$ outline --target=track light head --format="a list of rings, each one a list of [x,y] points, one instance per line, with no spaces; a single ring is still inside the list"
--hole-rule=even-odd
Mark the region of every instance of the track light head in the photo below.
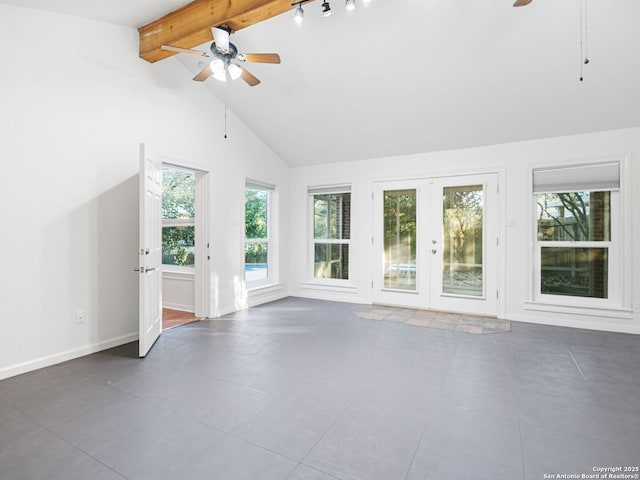
[[[294,19],[297,23],[301,23],[303,21],[304,15],[304,11],[301,5],[301,3],[298,3],[294,15]]]
[[[331,16],[331,14],[332,14],[330,5],[328,1],[324,1],[322,4],[322,13],[324,18]]]
[[[349,10],[354,10],[355,8],[355,0],[346,0],[346,9]]]

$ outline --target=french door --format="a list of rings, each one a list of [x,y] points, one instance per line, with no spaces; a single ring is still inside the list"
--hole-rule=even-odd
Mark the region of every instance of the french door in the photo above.
[[[493,316],[497,315],[498,230],[497,225],[498,201],[497,174],[486,174],[403,181],[374,183],[374,230],[373,245],[376,258],[373,299],[375,303]]]

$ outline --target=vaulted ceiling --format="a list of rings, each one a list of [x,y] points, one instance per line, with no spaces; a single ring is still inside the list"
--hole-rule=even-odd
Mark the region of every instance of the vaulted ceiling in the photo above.
[[[367,5],[358,0],[356,10],[346,12],[343,0],[331,0],[333,16],[322,18],[319,0],[305,5],[305,22],[293,23],[293,10],[238,31],[230,38],[241,52],[279,52],[282,65],[245,64],[263,82],[254,89],[239,81],[220,83],[212,78],[201,84],[222,101],[291,166],[305,165],[445,150],[612,129],[640,126],[640,45],[640,3],[636,0],[534,0],[529,6],[513,9],[511,0],[372,0]],[[82,0],[0,0],[0,2],[49,10],[138,28],[185,4],[182,0],[111,0],[105,3]],[[588,31],[582,42],[591,63],[583,66],[584,81],[580,83],[580,4],[588,6]],[[201,68],[198,57],[180,55],[164,62],[181,62],[189,79]]]

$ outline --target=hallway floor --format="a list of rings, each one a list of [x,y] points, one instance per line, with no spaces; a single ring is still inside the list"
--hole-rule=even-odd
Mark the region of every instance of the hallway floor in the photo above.
[[[419,480],[433,479],[542,480],[545,474],[592,474],[594,467],[637,466],[640,456],[640,337],[511,322],[511,332],[483,335],[360,318],[349,304],[290,298],[217,319],[198,322],[165,331],[145,360],[136,358],[136,342],[0,382],[0,479],[114,479],[324,480],[341,479]]]

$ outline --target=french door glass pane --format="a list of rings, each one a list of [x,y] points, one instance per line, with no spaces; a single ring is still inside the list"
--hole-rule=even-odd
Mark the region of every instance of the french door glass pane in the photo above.
[[[610,191],[601,192],[584,192],[550,193],[542,194],[537,196],[537,228],[539,241],[611,241],[610,224]]]
[[[336,243],[316,243],[314,255],[314,275],[316,278],[337,279],[348,279],[349,265],[349,245]]]
[[[249,282],[259,280],[263,280],[268,278],[268,242],[252,242],[250,243],[245,243],[245,281]]]
[[[442,288],[443,293],[474,296],[483,296],[483,212],[484,194],[482,185],[473,185],[469,186],[443,187],[443,244],[442,253],[443,257]]]
[[[548,294],[598,298],[608,298],[608,248],[562,247],[541,247],[541,294]]]
[[[417,272],[416,255],[417,232],[416,227],[416,211],[417,193],[416,189],[384,191],[384,288],[414,291],[416,290],[416,276]]]

